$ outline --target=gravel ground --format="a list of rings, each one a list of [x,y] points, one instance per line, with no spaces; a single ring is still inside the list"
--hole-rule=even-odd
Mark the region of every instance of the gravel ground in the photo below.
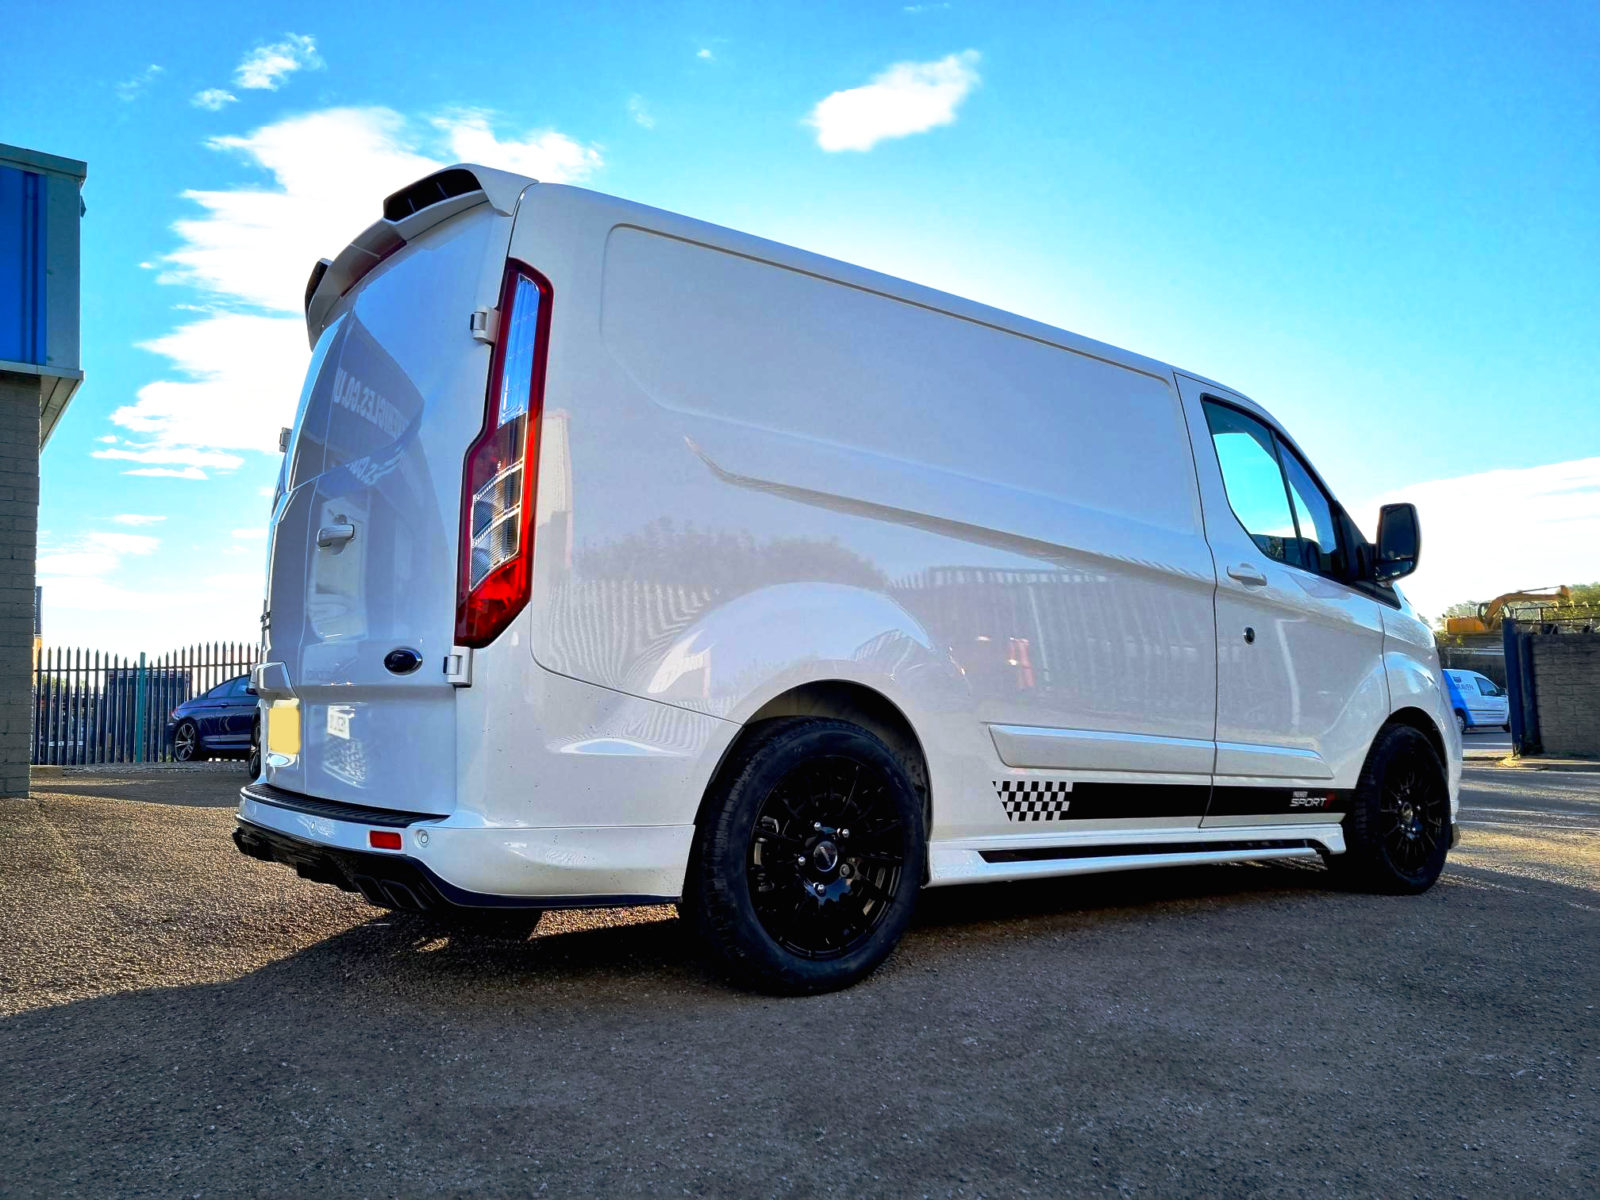
[[[238,766],[224,766],[41,776],[30,800],[0,802],[0,1195],[81,1196],[529,1194],[898,1195],[1226,1194],[1231,1196],[1594,1195],[1600,1191],[1600,777],[1468,767],[1464,841],[1442,883],[1421,899],[1376,898],[1333,891],[1320,867],[1213,867],[929,893],[904,948],[868,983],[837,995],[785,1002],[733,993],[695,967],[670,908],[552,916],[524,943],[452,937],[237,854],[227,839]]]

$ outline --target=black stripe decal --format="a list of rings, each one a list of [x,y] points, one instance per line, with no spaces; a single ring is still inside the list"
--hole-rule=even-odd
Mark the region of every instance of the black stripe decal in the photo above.
[[[1355,795],[1351,789],[1225,786],[1213,787],[1206,784],[1165,784],[1077,782],[1061,779],[1022,778],[994,781],[995,793],[1009,821],[1020,823],[1157,818],[1169,819],[1244,816],[1275,816],[1300,813],[1337,815],[1350,811]]]
[[[1130,783],[1070,782],[1063,780],[1020,779],[995,781],[995,790],[1009,821],[1017,822],[1198,817],[1203,816],[1211,788],[1203,784],[1162,785]]]
[[[997,864],[1024,862],[1183,854],[1203,852],[1248,852],[1271,849],[1317,849],[1319,844],[1306,839],[1274,840],[1146,843],[1121,845],[1107,844],[1088,846],[1059,847],[981,851],[980,855],[986,863]]]
[[[1211,803],[1205,815],[1209,817],[1308,813],[1341,814],[1350,810],[1354,793],[1350,789],[1220,786],[1212,789]]]

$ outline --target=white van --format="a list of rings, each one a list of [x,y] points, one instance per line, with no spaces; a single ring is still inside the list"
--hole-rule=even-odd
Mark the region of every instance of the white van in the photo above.
[[[1476,671],[1447,669],[1443,672],[1448,696],[1459,730],[1463,735],[1472,729],[1490,727],[1510,732],[1509,699],[1506,690],[1489,678]]]
[[[381,219],[311,277],[305,310],[314,350],[273,513],[265,663],[254,673],[267,735],[261,776],[242,791],[237,846],[393,908],[528,920],[544,909],[676,901],[715,962],[743,984],[779,992],[816,992],[858,980],[892,951],[923,888],[1168,865],[1320,857],[1366,887],[1412,893],[1433,884],[1454,835],[1461,748],[1429,631],[1391,583],[1416,565],[1416,511],[1390,505],[1371,547],[1271,415],[1236,391],[1114,347],[866,270],[600,194],[458,165],[390,196]]]

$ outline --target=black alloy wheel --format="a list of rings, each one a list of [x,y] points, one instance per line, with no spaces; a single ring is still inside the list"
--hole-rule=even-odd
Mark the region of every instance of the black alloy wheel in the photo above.
[[[924,872],[925,824],[921,801],[904,764],[877,736],[840,720],[784,718],[759,725],[721,773],[708,798],[686,886],[683,910],[717,967],[741,985],[779,994],[810,994],[850,985],[875,969],[892,950],[908,924]]]
[[[901,817],[891,798],[889,782],[878,768],[849,755],[833,755],[805,761],[784,777],[763,802],[749,838],[746,869],[751,901],[762,927],[783,949],[803,958],[819,960],[843,957],[863,945],[888,913],[906,870]]]
[[[174,732],[172,752],[175,760],[179,762],[190,762],[203,760],[204,756],[198,729],[193,721],[183,720],[176,728]]]
[[[1346,854],[1330,857],[1328,866],[1356,885],[1374,891],[1410,895],[1429,889],[1442,871],[1452,836],[1448,788],[1444,766],[1429,739],[1413,727],[1396,725],[1381,730],[1364,766],[1352,809],[1344,819]]]
[[[1423,874],[1436,848],[1447,838],[1448,802],[1442,782],[1413,758],[1392,769],[1382,784],[1378,827],[1388,859],[1401,874],[1412,878]]]

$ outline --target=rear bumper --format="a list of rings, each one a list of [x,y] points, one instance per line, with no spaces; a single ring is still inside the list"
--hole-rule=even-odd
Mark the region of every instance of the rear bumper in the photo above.
[[[414,910],[600,907],[671,902],[680,895],[694,827],[676,826],[541,829],[453,823],[456,818],[358,808],[251,784],[242,790],[234,841],[243,854],[293,867],[302,877],[359,892],[376,905]],[[368,836],[375,830],[400,831],[404,850],[372,850]]]

